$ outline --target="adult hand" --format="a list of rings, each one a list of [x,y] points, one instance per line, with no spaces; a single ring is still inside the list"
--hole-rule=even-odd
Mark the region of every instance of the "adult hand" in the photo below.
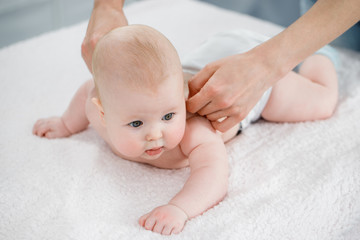
[[[90,18],[86,34],[82,44],[81,49],[82,56],[90,72],[92,73],[92,55],[96,45],[99,39],[107,33],[115,28],[123,26],[128,25],[128,23],[124,13],[122,7],[124,1],[119,0],[115,5],[108,4],[106,1],[99,2],[95,1],[94,7]]]
[[[359,16],[360,8],[360,0],[341,1],[333,0],[318,0],[310,10],[281,33],[246,53],[225,58],[209,64],[189,81],[190,98],[187,102],[187,110],[207,117],[212,123],[214,128],[220,131],[225,132],[244,118],[266,90],[307,57],[323,46],[330,42],[360,20]],[[217,119],[227,117],[224,121],[218,123]]]
[[[190,98],[187,102],[187,110],[192,113],[196,112],[203,116],[205,116],[211,121],[214,128],[222,132],[225,132],[245,118],[249,112],[255,105],[261,97],[264,92],[272,85],[272,79],[278,80],[280,77],[276,72],[272,70],[271,66],[264,61],[263,54],[259,54],[259,51],[251,51],[245,53],[231,56],[218,60],[207,65],[189,81]],[[217,120],[225,117],[221,122]]]

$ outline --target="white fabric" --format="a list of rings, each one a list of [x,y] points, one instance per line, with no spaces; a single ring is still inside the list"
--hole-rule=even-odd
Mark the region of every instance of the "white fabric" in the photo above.
[[[38,118],[62,114],[77,88],[90,77],[80,55],[80,45],[86,29],[85,23],[41,36],[0,50],[0,113],[0,239],[78,239],[243,239],[285,239],[300,240],[359,239],[360,211],[360,107],[360,54],[342,50],[339,55],[344,64],[340,71],[340,100],[334,116],[330,120],[292,124],[278,124],[261,121],[252,125],[237,138],[227,144],[230,167],[230,186],[226,198],[218,205],[188,222],[180,235],[164,237],[141,228],[136,221],[141,215],[166,202],[180,189],[189,175],[189,169],[165,170],[123,160],[115,156],[92,128],[66,139],[47,140],[33,136],[31,132],[33,124]],[[187,0],[148,0],[130,6],[125,10],[130,23],[141,23],[153,26],[169,37],[182,57],[214,33],[239,27],[250,29],[270,35],[281,30],[276,26],[250,17],[219,9],[203,3]]]

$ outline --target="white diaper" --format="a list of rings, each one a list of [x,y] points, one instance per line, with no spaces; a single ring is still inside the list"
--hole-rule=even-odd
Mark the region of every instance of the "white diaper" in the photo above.
[[[182,61],[183,70],[192,74],[195,74],[202,69],[205,65],[221,58],[245,52],[265,41],[269,38],[266,36],[246,30],[235,30],[219,33],[211,37],[193,51],[187,55],[185,57]],[[240,131],[245,128],[251,123],[257,121],[261,116],[261,114],[269,98],[271,91],[270,87],[263,95],[259,101],[249,113],[245,119],[240,122]]]

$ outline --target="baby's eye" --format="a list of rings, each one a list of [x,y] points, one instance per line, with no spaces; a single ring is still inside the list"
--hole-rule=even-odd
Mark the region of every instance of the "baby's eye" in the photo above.
[[[143,126],[143,122],[138,120],[136,121],[134,121],[128,124],[130,126],[136,128],[141,126],[142,124]]]
[[[169,113],[165,115],[164,115],[162,119],[163,120],[168,121],[172,119],[175,113]]]

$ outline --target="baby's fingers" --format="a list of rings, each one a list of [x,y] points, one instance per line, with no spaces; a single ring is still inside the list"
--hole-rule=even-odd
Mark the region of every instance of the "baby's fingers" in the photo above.
[[[177,225],[175,226],[174,226],[172,230],[172,234],[178,234],[183,230],[183,226]]]
[[[173,231],[173,227],[171,226],[165,225],[165,226],[162,231],[162,234],[165,235],[170,235],[174,232],[171,231]]]
[[[40,119],[41,120],[37,120],[33,127],[32,133],[35,135],[37,135],[37,133],[41,124],[42,120]]]
[[[156,219],[152,217],[148,218],[147,218],[145,222],[144,226],[146,230],[151,230],[152,232],[156,223]]]
[[[156,232],[162,234],[164,227],[164,223],[161,221],[156,221],[155,225],[153,229],[153,232]]]
[[[51,130],[52,129],[48,126],[45,126],[39,129],[37,134],[36,135],[40,137],[43,137],[50,138],[48,137]]]
[[[149,213],[145,215],[140,218],[139,223],[142,226],[146,229],[149,230],[153,231],[154,227],[156,223],[156,219],[150,215],[152,214],[150,213]]]
[[[149,214],[146,215],[140,218],[139,223],[142,226],[147,230],[151,230],[151,231],[165,235],[169,235],[173,233],[174,233],[173,230],[174,229],[173,225],[164,223],[163,221],[158,220],[155,218],[151,216],[149,218]],[[178,233],[181,231],[175,231]]]
[[[138,221],[141,226],[144,227],[145,227],[145,222],[150,213],[149,213],[147,214],[146,214],[141,217],[140,217],[139,221]]]
[[[35,124],[33,128],[33,134],[34,134],[40,137],[45,137],[45,134],[50,130],[50,126],[47,124],[46,123],[44,120],[40,119],[41,120],[38,120]]]
[[[58,134],[56,133],[51,129],[49,129],[44,135],[44,137],[49,138],[47,139],[57,138]]]

